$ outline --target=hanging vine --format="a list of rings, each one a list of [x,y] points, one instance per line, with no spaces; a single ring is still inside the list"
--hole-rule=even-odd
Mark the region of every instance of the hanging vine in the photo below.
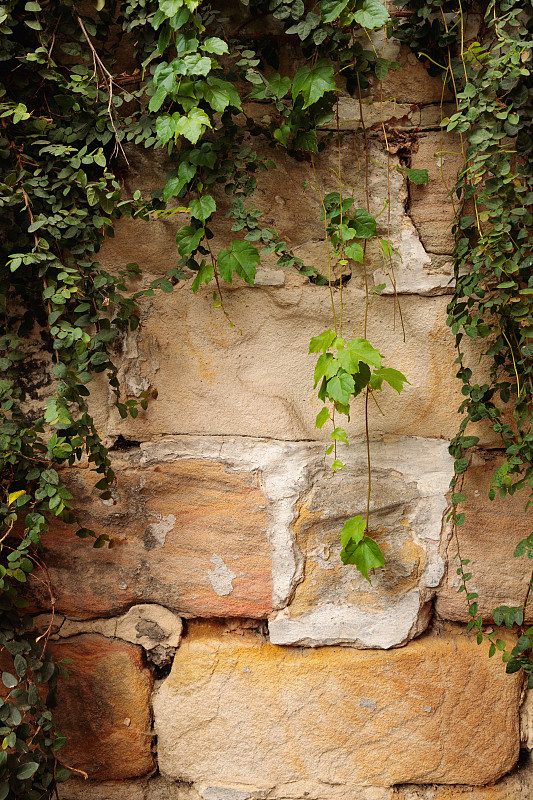
[[[47,583],[53,613],[54,597],[41,556],[41,540],[55,516],[75,525],[79,537],[100,548],[114,543],[79,524],[59,468],[85,457],[100,476],[96,488],[108,499],[116,476],[88,406],[89,384],[97,374],[106,373],[120,417],[135,417],[149,406],[151,391],[125,400],[120,391],[115,347],[125,332],[138,328],[142,297],[168,291],[193,271],[192,292],[204,285],[214,286],[213,301],[225,314],[223,287],[237,276],[252,286],[261,256],[274,253],[280,266],[294,268],[320,285],[330,284],[332,328],[312,338],[309,352],[319,354],[314,378],[324,405],[317,417],[317,428],[332,423],[333,470],[344,468],[336,446],[349,440],[334,414],[349,416],[352,399],[364,397],[370,493],[371,477],[367,402],[386,383],[400,393],[407,377],[382,363],[383,355],[367,340],[366,319],[362,338],[342,337],[342,273],[350,260],[363,266],[367,309],[380,288],[367,285],[366,242],[376,239],[387,264],[393,251],[389,239],[378,237],[375,217],[345,192],[339,164],[339,189],[321,198],[322,222],[331,257],[341,274],[336,307],[332,278],[297,258],[275,229],[261,225],[261,211],[252,204],[259,172],[274,169],[276,147],[308,162],[312,174],[315,155],[339,138],[337,97],[341,88],[356,96],[400,66],[378,54],[369,32],[392,26],[390,15],[380,0],[324,0],[309,8],[300,0],[251,0],[246,17],[233,30],[222,13],[198,0],[133,0],[127,4],[97,0],[91,12],[69,0],[65,3],[8,0],[0,12],[0,53],[7,77],[0,86],[0,202],[6,225],[1,239],[0,466],[2,476],[0,556],[0,644],[5,692],[0,704],[0,798],[49,799],[72,771],[60,755],[66,738],[56,730],[52,714],[56,682],[69,666],[52,661],[45,646],[51,629],[37,637],[23,591],[30,575]],[[450,324],[457,339],[465,419],[452,445],[458,482],[468,465],[468,449],[479,441],[465,433],[468,423],[486,419],[501,436],[507,456],[491,487],[503,495],[533,484],[531,457],[531,256],[526,239],[531,223],[530,19],[519,2],[488,3],[479,42],[464,48],[464,9],[440,0],[409,0],[396,33],[457,90],[458,112],[443,124],[464,138],[465,165],[456,188],[456,293],[450,305]],[[101,246],[119,218],[156,216],[177,217],[176,266],[135,293],[128,287],[140,268],[130,263],[113,275],[96,260]],[[163,186],[149,198],[123,192],[129,145],[165,149],[173,166]],[[341,531],[342,559],[364,574],[384,565],[383,555],[368,531],[368,515],[350,519]],[[280,75],[277,38],[248,32],[251,21],[268,15],[282,27],[280,42],[298,42],[305,64],[292,75]],[[462,334],[489,341],[488,357],[493,359],[490,383],[478,384],[460,349]],[[36,348],[49,352],[52,385],[42,414],[29,377]],[[213,245],[218,185],[227,194],[234,237],[217,251]],[[526,652],[531,643],[529,629],[512,652],[504,652],[509,671],[533,669]],[[248,117],[245,100],[268,103],[276,110],[262,125]],[[474,628],[481,632],[482,623],[462,560],[460,570]],[[521,624],[524,608],[502,610],[500,622]],[[253,150],[253,139],[272,145],[272,159]],[[126,70],[118,74],[116,52],[132,53]],[[533,558],[533,534],[517,548]],[[454,482],[454,508],[466,500]],[[337,137],[323,127],[337,116]],[[497,404],[512,404],[512,422]],[[458,528],[465,516],[455,510],[454,523]],[[502,645],[491,637],[491,652]]]

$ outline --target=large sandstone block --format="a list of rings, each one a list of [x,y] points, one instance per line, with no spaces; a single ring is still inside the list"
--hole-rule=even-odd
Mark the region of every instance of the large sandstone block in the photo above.
[[[46,557],[56,594],[56,612],[80,619],[120,614],[133,604],[156,603],[182,615],[263,618],[286,603],[302,570],[301,558],[290,528],[296,516],[296,501],[324,460],[321,444],[276,442],[248,439],[183,436],[112,454],[117,480],[111,500],[101,500],[98,491],[93,488],[98,476],[85,467],[62,472],[72,491],[82,524],[99,534],[106,533],[115,540],[114,548],[95,549],[75,536],[75,528],[56,520],[45,540]],[[35,593],[41,592],[41,607],[45,608],[49,599],[39,583],[33,583]]]
[[[310,649],[278,647],[251,633],[240,635],[225,633],[223,625],[191,623],[188,635],[177,652],[172,672],[153,696],[154,717],[160,771],[171,778],[211,785],[239,785],[244,789],[260,791],[276,789],[280,796],[290,784],[293,797],[304,797],[318,786],[333,785],[356,791],[358,785],[390,786],[396,783],[457,783],[482,784],[495,780],[512,768],[519,751],[518,705],[522,678],[505,675],[503,664],[488,659],[472,638],[451,627],[440,635],[425,635],[405,647],[386,652],[337,647]]]
[[[91,778],[120,780],[145,775],[153,770],[150,696],[153,682],[149,671],[145,668],[140,647],[94,635],[84,634],[61,642],[54,642],[49,645],[56,659],[70,658],[73,663],[68,666],[71,681],[63,681],[58,685],[56,717],[59,729],[68,737],[68,744],[58,752],[61,762],[87,772]]]
[[[357,514],[365,515],[368,481],[365,446],[363,442],[342,449],[340,456],[348,468],[333,475],[325,471],[318,474],[311,488],[300,501],[298,518],[294,524],[297,544],[305,559],[304,575],[287,607],[269,621],[270,640],[277,644],[300,644],[314,646],[349,642],[357,646],[387,648],[400,645],[423,631],[429,622],[432,597],[444,574],[444,563],[441,553],[444,515],[448,504],[446,494],[453,471],[453,462],[444,441],[412,438],[371,442],[372,467],[371,506],[369,533],[378,542],[385,556],[385,568],[376,570],[371,585],[359,574],[353,565],[344,566],[340,559],[340,531],[346,519]]]
[[[518,766],[511,774],[506,776],[493,785],[480,787],[462,786],[447,787],[441,786],[434,786],[425,788],[408,786],[404,787],[398,787],[394,796],[396,800],[530,800],[533,795],[533,764],[530,757],[526,763]]]
[[[458,171],[464,164],[464,158],[461,151],[461,143],[458,136],[436,132],[427,132],[420,136],[417,149],[412,158],[412,167],[418,169],[427,169],[429,174],[429,184],[410,185],[410,202],[409,213],[426,251],[435,254],[452,254],[454,247],[454,239],[451,229],[454,218],[454,209],[450,193],[455,185]]]
[[[532,569],[532,563],[525,556],[514,558],[513,553],[517,544],[531,533],[531,512],[524,511],[528,493],[517,493],[512,497],[498,498],[491,502],[488,497],[488,493],[492,476],[503,460],[489,453],[476,453],[472,464],[466,471],[462,491],[469,499],[459,508],[466,513],[465,523],[458,528],[461,557],[471,561],[467,568],[472,574],[472,578],[468,583],[469,591],[479,593],[478,607],[488,623],[492,622],[492,610],[499,605],[517,606],[522,605]],[[467,621],[469,617],[464,594],[457,591],[460,585],[456,570],[457,545],[454,538],[449,543],[447,557],[447,578],[439,590],[436,605],[437,613],[445,619]],[[533,611],[530,605],[525,617],[529,623],[533,622]]]
[[[328,287],[316,287],[288,271],[285,287],[236,287],[224,292],[225,308],[243,335],[230,328],[224,315],[212,307],[212,293],[210,287],[194,296],[187,285],[172,295],[157,296],[147,301],[141,328],[126,342],[121,372],[124,395],[135,396],[148,387],[157,388],[158,395],[136,419],[121,420],[106,389],[95,381],[91,384],[92,406],[110,436],[121,434],[126,438],[143,442],[155,435],[165,436],[191,432],[213,435],[238,435],[299,440],[328,439],[331,431],[314,429],[316,414],[322,408],[313,389],[313,372],[317,357],[308,354],[309,339],[333,325]],[[387,434],[450,438],[456,433],[456,410],[462,398],[453,363],[455,358],[453,337],[445,324],[447,297],[419,297],[407,294],[400,299],[406,341],[402,334],[400,316],[393,297],[377,297],[369,313],[367,339],[384,354],[384,364],[401,370],[409,380],[400,397],[388,386],[378,398],[383,415],[372,401],[369,411],[372,436]],[[355,285],[353,278],[343,291],[344,313],[343,331],[347,338],[364,335],[364,292]],[[345,424],[350,440],[364,436],[364,401],[361,397],[353,403],[351,422]]]
[[[89,469],[76,468],[62,473],[74,496],[84,526],[114,538],[114,548],[93,549],[89,541],[77,539],[74,528],[55,519],[45,541],[46,557],[57,599],[56,610],[68,616],[81,618],[107,616],[122,612],[135,603],[157,603],[185,615],[264,617],[272,609],[271,548],[267,538],[266,500],[252,471],[233,472],[220,462],[204,458],[167,461],[163,465],[137,449],[112,459],[117,480],[112,499],[102,501],[94,488],[99,476]],[[41,605],[46,606],[48,598],[44,592]]]

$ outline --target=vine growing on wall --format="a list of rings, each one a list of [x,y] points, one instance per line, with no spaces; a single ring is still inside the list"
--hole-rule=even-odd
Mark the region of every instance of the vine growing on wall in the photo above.
[[[365,578],[385,561],[368,528],[371,477],[367,406],[386,383],[399,393],[406,380],[367,338],[366,320],[372,300],[384,287],[369,287],[366,270],[366,243],[377,241],[387,265],[393,252],[389,239],[380,237],[368,204],[368,159],[365,207],[359,208],[344,187],[339,165],[339,190],[321,197],[322,219],[331,262],[322,269],[302,263],[274,228],[264,226],[253,199],[259,173],[274,169],[277,148],[308,162],[317,192],[321,192],[314,168],[314,156],[341,138],[323,127],[337,117],[340,89],[356,96],[400,66],[378,54],[371,33],[392,26],[391,19],[409,20],[394,33],[419,51],[432,72],[442,71],[459,98],[457,113],[444,124],[464,137],[465,166],[457,187],[456,293],[450,305],[450,322],[459,347],[458,370],[463,384],[465,421],[452,445],[459,483],[477,439],[464,433],[469,423],[486,418],[503,439],[507,458],[494,479],[494,491],[505,495],[533,482],[531,463],[531,279],[527,232],[531,225],[530,146],[530,22],[517,2],[488,3],[480,42],[464,47],[464,9],[451,21],[456,5],[438,0],[410,0],[401,17],[391,17],[381,0],[324,0],[312,6],[299,0],[252,0],[235,28],[222,11],[197,0],[132,0],[128,3],[97,1],[91,9],[69,0],[65,3],[8,0],[0,10],[0,53],[7,77],[0,86],[0,202],[6,223],[2,238],[0,369],[0,466],[2,477],[0,553],[0,645],[5,693],[0,701],[0,798],[49,799],[72,771],[61,755],[65,739],[54,725],[55,686],[69,665],[53,662],[46,647],[51,629],[35,633],[24,590],[29,578],[47,583],[53,617],[54,597],[42,559],[42,539],[55,516],[74,524],[79,537],[100,548],[114,543],[79,524],[59,468],[85,457],[99,474],[97,489],[108,499],[115,479],[110,459],[90,412],[89,385],[102,372],[112,388],[118,414],[135,417],[149,406],[151,391],[124,398],[118,381],[117,349],[124,334],[139,327],[141,299],[156,292],[167,293],[193,272],[192,290],[213,287],[213,303],[225,313],[223,288],[237,277],[252,285],[262,256],[274,254],[280,267],[293,268],[331,291],[332,326],[311,339],[310,352],[318,354],[314,381],[323,404],[316,427],[332,424],[333,470],[345,468],[336,445],[349,441],[338,415],[349,417],[352,400],[361,396],[366,422],[369,489],[366,517],[352,517],[340,532],[343,562],[354,564]],[[97,261],[99,249],[121,217],[147,218],[156,215],[177,219],[175,266],[139,292],[130,289],[140,269],[132,263],[112,274]],[[149,197],[123,191],[130,146],[165,150],[172,166],[164,184]],[[367,298],[363,337],[343,337],[343,271],[351,262],[362,266]],[[489,383],[478,383],[460,350],[462,334],[490,341],[488,353],[494,364]],[[214,247],[218,191],[227,195],[232,232],[222,248]],[[51,362],[45,407],[31,378],[35,356],[44,347]],[[527,654],[531,631],[525,631],[514,652],[504,652],[509,671],[533,668]],[[291,75],[279,72],[279,41],[298,43],[301,60]],[[275,38],[249,32],[249,24],[265,15],[276,21],[281,32]],[[270,122],[258,123],[247,115],[247,100],[270,104]],[[482,626],[462,561],[459,569],[475,630]],[[521,608],[504,610],[500,621],[521,623]],[[458,482],[454,487],[454,509],[465,501]],[[255,141],[271,145],[272,158],[262,155]],[[519,548],[533,557],[531,536]],[[465,517],[456,509],[453,520],[458,528]],[[334,293],[332,265],[341,275]],[[513,405],[512,420],[498,406]],[[128,53],[126,63],[117,64],[116,53]]]
[[[502,606],[492,610],[494,625],[519,626],[520,636],[515,646],[510,648],[493,633],[484,633],[477,592],[469,590],[471,560],[462,556],[459,530],[467,515],[460,508],[468,500],[462,489],[472,450],[481,439],[467,430],[472,424],[483,425],[498,435],[505,454],[493,476],[487,493],[491,501],[526,490],[525,512],[533,506],[533,359],[533,258],[531,242],[533,196],[532,65],[533,5],[519,0],[491,0],[486,3],[465,2],[462,6],[436,0],[421,3],[415,0],[406,4],[414,14],[395,34],[411,46],[433,75],[441,73],[456,100],[456,112],[441,122],[444,131],[457,134],[464,161],[451,197],[455,205],[455,291],[448,308],[448,323],[456,339],[458,372],[464,398],[459,410],[463,418],[449,450],[455,458],[452,503],[452,519],[457,547],[459,593],[464,591],[470,619],[467,627],[477,632],[478,644],[489,638],[489,657],[500,651],[509,674],[523,670],[533,688],[533,662],[529,653],[533,643],[533,627],[525,628],[524,622],[533,585],[533,571],[525,587],[523,603],[514,607]],[[523,540],[509,556],[533,558],[533,532]],[[483,359],[467,353],[465,337],[479,341]],[[480,29],[472,41],[467,41],[467,14]]]

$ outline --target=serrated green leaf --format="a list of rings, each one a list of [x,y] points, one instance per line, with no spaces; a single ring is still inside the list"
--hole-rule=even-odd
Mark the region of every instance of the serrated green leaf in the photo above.
[[[428,173],[429,172],[425,169],[399,168],[399,171],[403,172],[412,183],[419,185],[423,184],[427,184],[429,179]]]
[[[382,367],[373,372],[371,380],[371,384],[372,388],[381,389],[383,379],[395,390],[399,393],[402,391],[404,383],[410,384],[406,377],[400,372],[392,368]]]
[[[341,13],[348,4],[349,0],[321,0],[320,7],[322,22],[328,23],[333,21],[338,18]]]
[[[207,52],[212,53],[218,55],[224,54],[229,52],[227,43],[223,40],[217,37],[210,37],[205,40],[201,45],[201,49]]]
[[[369,212],[363,209],[356,209],[353,213],[352,217],[355,224],[356,231],[356,235],[358,238],[367,239],[371,238],[377,235],[376,220]]]
[[[314,388],[323,376],[328,380],[338,372],[339,368],[339,363],[330,352],[325,354],[321,354],[318,358],[314,373]]]
[[[337,358],[344,370],[348,373],[354,375],[359,371],[359,359],[356,353],[349,349],[340,348],[337,352]]]
[[[320,59],[312,65],[306,65],[297,72],[293,80],[292,93],[293,103],[300,93],[304,101],[304,109],[317,102],[326,92],[336,90],[333,67],[331,63],[325,59]]]
[[[366,530],[366,521],[362,516],[358,515],[347,520],[340,532],[342,548],[344,548],[352,541],[356,546],[362,539]]]
[[[191,216],[203,222],[205,222],[216,210],[216,203],[213,197],[209,195],[205,195],[191,201],[189,205]]]
[[[181,135],[188,139],[192,144],[196,144],[198,140],[202,135],[206,129],[212,127],[211,121],[205,111],[197,107],[193,107],[186,116],[182,116],[174,114],[175,122],[175,136]]]
[[[331,438],[337,441],[340,441],[346,444],[349,444],[346,432],[342,427],[336,427],[331,434]]]
[[[368,573],[370,569],[374,569],[384,567],[385,563],[384,557],[377,543],[369,536],[365,536],[355,547],[348,544],[348,548],[341,550],[341,559],[344,564],[353,564],[368,582],[371,583]]]
[[[336,337],[335,332],[331,329],[327,330],[317,336],[311,338],[309,348],[309,353],[325,352],[332,344]]]
[[[345,254],[351,259],[360,263],[363,263],[364,257],[364,251],[362,246],[356,242],[353,242],[345,247],[344,250]]]
[[[389,19],[389,15],[387,9],[379,0],[357,0],[356,9],[352,16],[353,21],[365,28],[369,30],[375,30],[384,27],[387,23]]]
[[[345,405],[349,404],[350,397],[354,390],[354,381],[351,375],[344,372],[331,378],[327,383],[327,394],[331,400],[336,401]]]
[[[196,293],[199,289],[202,284],[208,284],[212,279],[214,275],[214,270],[212,265],[207,263],[204,261],[201,266],[191,286],[193,292]]]
[[[327,407],[323,407],[316,417],[315,426],[317,429],[321,429],[324,425],[330,418],[329,411]]]
[[[197,248],[204,234],[203,228],[195,230],[190,226],[184,226],[176,232],[176,242],[178,250],[181,256],[184,257],[191,255]]]
[[[232,275],[234,271],[249,284],[253,286],[256,272],[256,265],[260,263],[260,258],[258,250],[253,245],[246,241],[235,240],[230,243],[230,248],[221,250],[218,256],[218,266],[222,277],[227,283],[232,283]]]
[[[368,365],[381,368],[381,355],[378,350],[372,347],[368,341],[368,340],[358,337],[348,342],[347,347],[359,360]]]

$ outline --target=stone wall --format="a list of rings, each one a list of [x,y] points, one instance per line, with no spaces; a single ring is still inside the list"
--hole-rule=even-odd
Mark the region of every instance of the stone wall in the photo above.
[[[371,93],[363,103],[371,143],[370,203],[376,213],[387,199],[387,159],[381,128],[382,113],[390,143],[390,211],[377,220],[400,254],[393,263],[406,339],[390,282],[376,253],[369,253],[374,282],[388,286],[370,311],[368,337],[411,382],[400,396],[388,389],[370,413],[373,470],[370,529],[387,557],[369,585],[353,567],[341,564],[339,531],[347,518],[365,509],[367,483],[363,408],[356,406],[347,430],[352,444],[342,452],[347,469],[332,477],[323,451],[328,432],[313,428],[319,406],[312,389],[313,357],[307,355],[309,339],[330,326],[329,289],[264,261],[254,288],[239,283],[224,289],[224,303],[235,327],[212,305],[211,288],[192,294],[188,280],[173,293],[142,300],[140,328],[124,340],[120,355],[122,384],[128,397],[155,388],[158,396],[137,419],[120,420],[102,383],[92,388],[92,409],[112,454],[117,480],[112,499],[102,501],[94,487],[97,480],[86,464],[63,472],[85,525],[114,538],[114,548],[94,550],[58,522],[46,539],[46,558],[56,591],[53,651],[73,660],[71,682],[60,685],[59,721],[69,738],[63,761],[89,774],[88,780],[71,780],[61,789],[64,800],[415,800],[527,800],[533,792],[531,702],[524,699],[520,676],[511,676],[466,633],[467,609],[457,590],[455,551],[446,520],[453,463],[447,447],[457,428],[460,393],[455,377],[453,338],[445,323],[451,271],[451,206],[447,193],[460,161],[457,141],[440,133],[442,83],[429,77],[413,57],[388,44],[405,69],[384,80],[382,112]],[[468,477],[467,523],[461,530],[463,555],[470,558],[483,613],[502,603],[519,604],[528,565],[501,561],[529,531],[520,501],[506,501],[505,514],[487,500],[487,484],[498,455],[495,440],[480,427],[481,444]],[[324,268],[325,245],[317,193],[301,188],[310,168],[278,154],[278,170],[262,177],[258,195],[266,224],[274,224],[306,262]],[[109,269],[136,260],[144,271],[138,289],[175,265],[175,221],[123,222],[101,253]],[[343,183],[363,188],[359,103],[347,95],[340,98]],[[357,265],[344,289],[345,331],[361,336],[365,285]],[[166,165],[132,152],[129,188],[158,186]],[[316,161],[323,191],[335,189],[336,152],[327,149]],[[396,167],[407,153],[414,167],[429,169],[429,185],[408,185]],[[46,625],[47,598],[35,584],[32,599]],[[269,112],[256,103],[249,115]]]

